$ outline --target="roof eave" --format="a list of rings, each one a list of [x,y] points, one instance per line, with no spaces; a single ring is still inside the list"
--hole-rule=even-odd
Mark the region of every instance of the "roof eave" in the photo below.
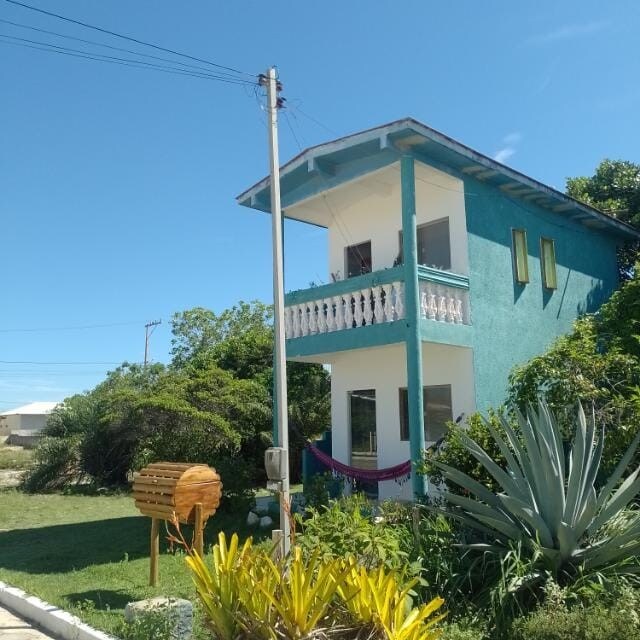
[[[335,140],[310,147],[295,156],[281,167],[281,178],[287,175],[306,163],[310,167],[321,158],[337,151],[379,138],[381,150],[386,145],[391,134],[408,128],[413,130],[427,140],[439,144],[490,172],[494,172],[517,184],[530,189],[559,203],[549,208],[558,212],[571,209],[577,213],[575,217],[583,220],[591,219],[606,226],[608,231],[616,233],[630,239],[640,239],[640,231],[630,225],[576,199],[495,160],[433,129],[413,118],[404,118],[386,124],[342,137]],[[241,205],[270,213],[270,204],[258,196],[269,188],[270,177],[267,176],[237,196],[236,200]]]

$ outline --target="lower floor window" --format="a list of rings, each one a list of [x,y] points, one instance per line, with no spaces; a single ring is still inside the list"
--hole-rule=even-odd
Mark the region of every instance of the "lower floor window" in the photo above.
[[[452,412],[451,385],[423,386],[423,406],[425,441],[432,442],[439,440],[446,432],[446,426],[453,418]],[[400,388],[399,393],[400,415],[400,432],[401,440],[409,440],[409,426],[408,393],[407,388]]]

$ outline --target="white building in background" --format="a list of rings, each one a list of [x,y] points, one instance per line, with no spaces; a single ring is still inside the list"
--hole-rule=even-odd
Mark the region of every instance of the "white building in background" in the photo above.
[[[39,434],[45,426],[49,415],[59,402],[35,402],[11,410],[0,414],[0,436],[9,436],[13,434],[30,436]]]

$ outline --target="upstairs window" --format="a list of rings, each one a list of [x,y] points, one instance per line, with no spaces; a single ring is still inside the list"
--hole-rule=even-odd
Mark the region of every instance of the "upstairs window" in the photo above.
[[[519,283],[524,284],[529,283],[528,262],[527,238],[525,229],[512,229],[512,247],[514,270],[515,279]]]
[[[451,254],[449,224],[449,218],[444,218],[439,220],[418,226],[416,230],[417,238],[417,260],[418,264],[448,271],[451,269]],[[399,263],[403,263],[403,235],[401,230],[399,235],[400,247]]]
[[[556,261],[554,240],[542,237],[541,240],[541,260],[543,284],[545,288],[555,290],[557,286]]]
[[[434,442],[445,436],[447,423],[453,420],[452,410],[451,385],[437,385],[433,386],[424,386],[423,391],[423,403],[425,438],[426,442]],[[408,393],[406,388],[401,388],[399,392],[400,410],[400,432],[401,440],[409,440]]]
[[[346,273],[348,278],[372,272],[371,242],[367,241],[359,244],[350,246],[346,248]]]

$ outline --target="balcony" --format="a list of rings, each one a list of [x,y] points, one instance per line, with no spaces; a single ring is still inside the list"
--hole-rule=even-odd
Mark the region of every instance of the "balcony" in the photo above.
[[[404,268],[400,266],[374,272],[324,285],[290,293],[285,296],[285,335],[288,341],[287,351],[289,358],[404,341],[406,325],[404,321],[406,310],[404,276]],[[419,266],[419,301],[422,339],[455,344],[468,345],[470,327],[465,330],[454,325],[471,325],[468,295],[469,286],[467,277],[427,267]]]

